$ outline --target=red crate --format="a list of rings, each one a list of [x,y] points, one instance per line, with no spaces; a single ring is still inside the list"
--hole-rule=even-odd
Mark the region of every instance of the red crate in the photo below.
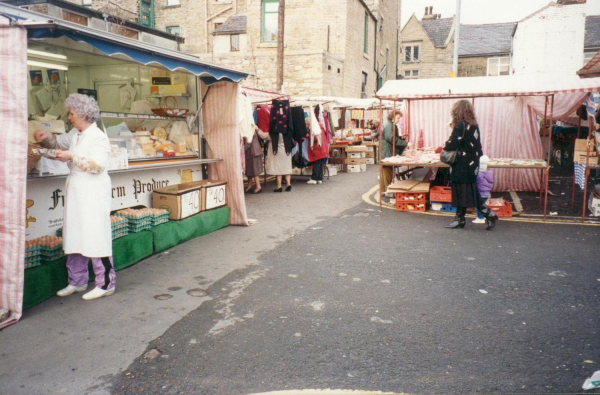
[[[506,201],[504,206],[488,206],[489,209],[497,213],[499,217],[512,217],[512,206],[510,202]]]
[[[452,196],[451,187],[448,187],[436,186],[430,189],[430,199],[431,201],[440,202],[451,202],[452,200]]]
[[[399,202],[421,202],[425,203],[427,199],[427,194],[425,193],[396,193],[395,196],[397,204]]]
[[[409,202],[407,201],[398,201],[397,199],[396,204],[396,210],[399,211],[409,211],[407,212],[414,211],[426,211],[426,202],[424,201],[420,202],[414,201]]]

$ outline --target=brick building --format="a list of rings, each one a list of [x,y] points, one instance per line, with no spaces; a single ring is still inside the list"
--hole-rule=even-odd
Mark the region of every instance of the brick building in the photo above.
[[[387,80],[396,78],[399,41],[399,22],[400,0],[287,0],[285,12],[284,65],[284,92],[297,95],[329,95],[353,97],[370,96]],[[244,84],[264,90],[276,90],[277,14],[278,0],[67,0],[72,3],[115,16],[148,28],[153,28],[185,38],[178,43],[179,49],[197,56],[204,61],[253,73]],[[26,0],[31,3],[39,0]]]
[[[458,65],[458,77],[510,75],[510,69],[512,36],[516,23],[502,23],[498,24],[468,25],[461,25]]]
[[[449,77],[452,70],[452,62],[454,27],[454,18],[441,18],[439,14],[433,14],[433,7],[426,7],[424,16],[420,22],[413,13],[401,32],[402,54],[402,60],[400,73],[402,77],[407,79],[422,78],[440,78]]]

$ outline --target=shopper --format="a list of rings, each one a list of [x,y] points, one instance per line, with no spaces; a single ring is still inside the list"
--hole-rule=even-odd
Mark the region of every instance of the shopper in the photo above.
[[[491,192],[493,185],[493,173],[489,170],[487,170],[489,159],[488,155],[482,155],[480,158],[480,162],[479,171],[477,175],[476,185],[480,194],[483,205],[491,196]],[[487,223],[484,216],[479,209],[476,209],[477,215],[477,219],[473,220],[473,224],[482,224]]]
[[[263,161],[264,157],[262,140],[259,136],[256,128],[251,142],[248,142],[244,136],[245,164],[245,170],[248,180],[248,184],[246,191],[254,194],[261,193],[262,189],[260,183],[260,176],[264,170],[264,165]],[[252,190],[253,181],[255,186]]]
[[[453,221],[445,228],[464,228],[466,223],[465,218],[467,207],[474,207],[479,209],[486,219],[487,225],[486,229],[490,230],[494,227],[498,217],[496,213],[488,209],[486,205],[482,203],[480,195],[476,185],[477,175],[479,171],[480,159],[483,153],[481,146],[480,134],[473,106],[468,100],[459,100],[453,106],[451,114],[453,131],[444,148],[447,151],[457,151],[456,158],[450,168],[450,179],[452,183],[452,205],[458,209]]]
[[[393,152],[392,150],[394,133],[396,133],[395,145],[396,147],[395,155],[401,155],[408,144],[405,136],[400,137],[398,133],[396,125],[400,122],[402,115],[401,111],[395,110],[388,114],[388,121],[383,130],[381,145],[381,160],[392,156]],[[380,181],[380,191],[382,194],[386,192],[387,188],[393,181],[393,171],[392,167],[386,167],[384,166],[382,170]]]
[[[111,202],[111,181],[107,171],[111,150],[108,136],[94,124],[100,115],[100,110],[96,101],[91,97],[81,94],[72,94],[65,100],[65,106],[68,111],[68,118],[73,128],[69,133],[57,136],[41,131],[35,133],[34,138],[46,148],[56,149],[56,160],[69,163],[70,173],[66,181],[66,188],[63,227],[63,249],[67,255],[68,286],[57,292],[57,296],[68,296],[75,292],[84,292],[87,288],[89,279],[88,262],[91,258],[95,277],[95,289],[83,295],[83,299],[90,300],[114,294],[116,279],[112,256],[112,241],[110,216]]]
[[[281,138],[278,143],[279,152],[274,153],[272,144],[268,144],[268,148],[266,162],[266,170],[267,174],[276,176],[276,180],[277,186],[274,192],[283,192],[282,183],[283,176],[285,177],[286,185],[285,191],[290,192],[292,187],[291,186],[292,160],[292,155],[286,155],[285,148]],[[264,140],[272,142],[271,134],[266,133],[259,129],[257,129],[258,136]]]

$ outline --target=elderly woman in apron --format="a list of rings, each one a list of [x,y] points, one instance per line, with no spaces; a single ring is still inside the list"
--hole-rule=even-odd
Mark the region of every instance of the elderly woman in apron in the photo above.
[[[66,195],[63,228],[63,249],[68,256],[66,265],[68,270],[68,286],[57,292],[57,296],[67,296],[77,292],[85,292],[89,282],[88,263],[91,258],[95,277],[95,289],[83,295],[83,299],[90,300],[114,294],[116,278],[112,257],[112,242],[110,217],[111,201],[111,182],[107,170],[111,149],[108,137],[94,124],[100,115],[99,107],[93,98],[80,94],[71,94],[64,103],[69,113],[68,118],[73,128],[69,133],[55,137],[42,131],[35,132],[34,138],[47,148],[56,149],[56,160],[67,162],[70,170],[66,183]]]

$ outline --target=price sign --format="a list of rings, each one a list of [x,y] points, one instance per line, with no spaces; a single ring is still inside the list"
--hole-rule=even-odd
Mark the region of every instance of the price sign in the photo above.
[[[181,195],[181,218],[186,218],[190,216],[200,212],[200,190],[196,190],[185,194]]]
[[[206,208],[207,210],[223,206],[226,204],[226,185],[220,185],[212,187],[208,187],[206,193]]]

